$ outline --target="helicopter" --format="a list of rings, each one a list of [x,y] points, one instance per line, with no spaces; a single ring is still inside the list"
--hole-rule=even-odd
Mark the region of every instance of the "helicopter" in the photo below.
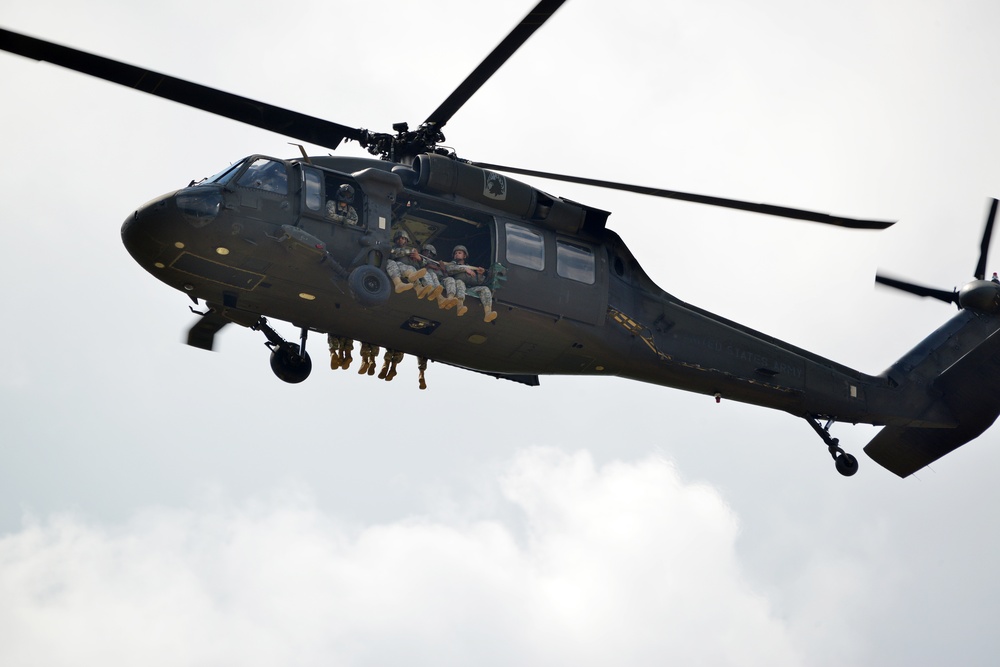
[[[885,426],[864,451],[890,471],[905,477],[982,433],[1000,412],[985,392],[995,355],[991,341],[997,329],[998,290],[977,265],[973,282],[950,294],[883,277],[878,282],[957,304],[961,312],[878,377],[864,374],[686,303],[655,286],[618,235],[606,227],[609,212],[548,194],[504,174],[521,174],[862,229],[884,229],[891,224],[465,160],[443,145],[443,127],[470,97],[564,3],[541,1],[440,107],[415,130],[400,122],[389,134],[340,125],[8,31],[0,31],[0,46],[10,52],[59,65],[334,150],[346,140],[362,145],[373,157],[306,156],[291,158],[250,155],[209,178],[157,198],[136,209],[122,225],[122,239],[133,258],[157,279],[186,294],[201,311],[187,338],[190,345],[210,350],[220,329],[234,323],[264,334],[273,371],[284,382],[304,382],[313,367],[305,345],[311,332],[358,341],[530,385],[541,375],[613,375],[781,410],[806,420],[826,445],[840,474],[853,475],[859,464],[829,432],[833,422],[866,423]],[[388,270],[395,233],[402,229],[420,246],[466,247],[470,265],[484,268],[497,319],[487,322],[475,302],[463,317],[415,295],[417,288],[397,292]],[[326,212],[344,185],[350,187],[357,225],[332,219]],[[298,341],[284,341],[267,319],[289,322],[301,331]],[[996,208],[988,218],[979,264],[984,266]]]

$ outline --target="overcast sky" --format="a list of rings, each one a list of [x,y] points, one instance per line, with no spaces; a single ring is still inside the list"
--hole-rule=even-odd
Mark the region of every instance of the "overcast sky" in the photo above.
[[[0,384],[0,660],[1,664],[326,665],[436,664],[993,665],[1000,654],[1000,543],[995,526],[1000,435],[997,429],[904,481],[862,455],[875,427],[838,425],[833,432],[862,465],[854,478],[838,476],[823,445],[804,421],[781,413],[613,378],[547,378],[533,389],[432,364],[422,393],[410,358],[392,383],[326,368],[317,336],[314,374],[302,385],[286,385],[271,375],[262,334],[230,326],[210,354],[179,343],[193,319],[187,300],[137,267],[120,244],[120,224],[139,204],[252,153],[295,155],[286,138],[13,55],[0,54],[2,145],[0,200],[4,364]],[[955,313],[953,307],[872,286],[876,269],[948,290],[972,278],[989,197],[999,196],[1000,4],[983,0],[805,3],[788,0],[681,2],[570,0],[447,125],[447,142],[465,158],[900,222],[887,232],[859,232],[541,181],[546,191],[612,211],[610,222],[657,283],[677,297],[863,371],[877,374]],[[355,127],[387,131],[394,122],[420,123],[535,4],[455,1],[277,2],[4,1],[0,25]]]

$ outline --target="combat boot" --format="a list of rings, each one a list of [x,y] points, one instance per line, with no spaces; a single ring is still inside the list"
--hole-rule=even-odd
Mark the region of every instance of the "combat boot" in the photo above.
[[[411,283],[404,283],[398,275],[392,278],[395,288],[395,293],[401,293],[410,290],[415,286]]]
[[[464,299],[462,300],[458,300],[457,304],[458,306],[457,316],[460,317],[467,313],[468,307],[464,305]]]
[[[492,310],[491,306],[484,305],[484,311],[485,309],[484,318],[484,322],[489,323],[493,321],[498,317],[498,313],[496,311]]]
[[[443,285],[438,285],[433,287],[433,289],[427,297],[428,300],[435,300],[440,298],[440,296],[444,289]]]
[[[341,363],[341,369],[348,370],[353,360],[351,353],[348,350],[345,354],[344,358]]]
[[[422,299],[430,293],[433,288],[429,285],[416,285],[416,295],[418,299]]]
[[[439,295],[436,299],[439,309],[450,309],[454,307],[458,302],[457,298],[453,296],[445,297]]]

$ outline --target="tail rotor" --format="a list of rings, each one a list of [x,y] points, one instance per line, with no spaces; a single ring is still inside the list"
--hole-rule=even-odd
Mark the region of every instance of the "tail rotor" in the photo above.
[[[948,291],[929,287],[879,274],[874,278],[877,283],[923,297],[929,297],[948,303],[953,303],[960,309],[968,309],[997,312],[1000,296],[999,286],[985,279],[988,252],[999,201],[993,198],[980,245],[980,256],[974,272],[974,280],[961,288]]]

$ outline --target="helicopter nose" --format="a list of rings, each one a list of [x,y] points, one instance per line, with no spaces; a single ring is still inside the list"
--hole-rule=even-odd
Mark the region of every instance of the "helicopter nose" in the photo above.
[[[159,239],[163,238],[164,227],[169,223],[172,207],[171,202],[175,193],[169,193],[146,203],[139,207],[124,222],[121,228],[122,241],[129,253],[138,264],[148,268],[157,261],[163,250],[164,245]]]
[[[123,242],[129,252],[138,263],[149,270],[162,268],[176,254],[175,250],[184,248],[195,239],[201,229],[207,227],[217,218],[223,207],[223,196],[218,188],[200,186],[187,188],[172,192],[152,200],[141,206],[123,223],[121,231]]]

